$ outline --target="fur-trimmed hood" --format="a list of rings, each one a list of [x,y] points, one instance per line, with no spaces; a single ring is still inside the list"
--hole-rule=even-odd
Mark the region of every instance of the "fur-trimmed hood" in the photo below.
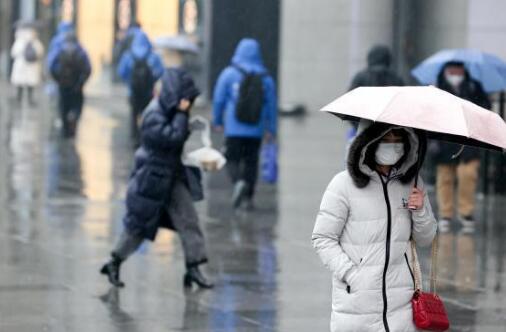
[[[426,138],[423,132],[418,130],[392,125],[380,123],[366,122],[362,121],[359,127],[358,133],[351,145],[348,153],[347,166],[348,171],[355,185],[359,188],[363,188],[368,185],[372,177],[378,174],[366,162],[366,153],[369,148],[376,148],[379,141],[390,129],[402,129],[406,131],[408,138],[408,144],[405,144],[405,153],[401,160],[394,167],[396,174],[395,176],[403,183],[408,183],[418,174],[418,170],[422,165],[426,152]]]

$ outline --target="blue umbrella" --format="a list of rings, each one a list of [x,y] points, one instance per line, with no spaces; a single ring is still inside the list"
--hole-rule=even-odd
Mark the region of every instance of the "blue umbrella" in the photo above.
[[[505,90],[506,88],[506,62],[496,56],[473,49],[449,49],[438,52],[425,60],[411,71],[412,75],[422,84],[433,85],[437,84],[437,79],[440,72],[446,63],[451,61],[462,62],[468,71],[472,78],[480,82],[486,92],[490,93]]]

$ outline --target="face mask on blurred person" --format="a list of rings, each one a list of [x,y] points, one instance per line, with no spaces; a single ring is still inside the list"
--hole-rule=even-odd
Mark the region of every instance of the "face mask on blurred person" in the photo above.
[[[458,87],[463,82],[464,78],[464,76],[463,75],[447,74],[445,77],[448,83],[454,87]]]
[[[376,163],[380,165],[390,166],[394,165],[401,159],[404,154],[404,143],[380,143],[376,151],[375,156]]]

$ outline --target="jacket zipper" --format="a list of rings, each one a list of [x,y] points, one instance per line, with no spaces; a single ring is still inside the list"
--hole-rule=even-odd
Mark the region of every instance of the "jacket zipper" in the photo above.
[[[408,257],[406,253],[404,255],[406,262],[407,265],[413,281],[413,288],[415,288],[415,280],[413,271],[409,263]]]
[[[388,268],[390,256],[391,227],[391,211],[390,202],[388,194],[388,190],[387,186],[389,181],[390,180],[384,181],[380,173],[379,175],[382,184],[384,195],[385,200],[387,208],[387,231],[386,242],[385,263],[383,273],[382,287],[383,307],[383,322],[386,332],[390,332],[390,331],[387,319],[387,313],[388,307],[386,289],[386,276]]]

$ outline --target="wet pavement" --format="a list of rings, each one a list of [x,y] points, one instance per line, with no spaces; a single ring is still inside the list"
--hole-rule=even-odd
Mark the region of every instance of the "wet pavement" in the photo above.
[[[184,293],[182,287],[183,261],[179,240],[175,234],[163,230],[155,243],[147,243],[125,264],[122,272],[127,287],[121,290],[111,289],[98,271],[122,228],[123,200],[133,152],[128,131],[128,108],[122,93],[94,95],[88,99],[76,140],[61,140],[55,125],[55,105],[41,96],[38,107],[19,106],[7,97],[3,84],[0,93],[0,332],[51,331],[214,331],[218,332],[289,331],[328,331],[330,310],[330,274],[323,268],[311,247],[310,237],[321,196],[331,177],[343,168],[343,141],[345,126],[331,116],[315,113],[303,118],[285,118],[280,120],[280,180],[278,186],[260,185],[256,211],[233,213],[229,206],[230,187],[224,173],[206,174],[207,200],[197,205],[205,232],[211,261],[206,270],[218,283],[213,291]],[[480,201],[479,217],[480,227],[475,235],[461,234],[457,226],[452,233],[441,236],[440,255],[440,291],[449,311],[454,331],[506,331],[506,273],[504,269],[506,200],[502,197],[487,197]],[[428,252],[423,251],[422,262],[427,272]],[[196,136],[189,144],[189,148],[199,146]]]

